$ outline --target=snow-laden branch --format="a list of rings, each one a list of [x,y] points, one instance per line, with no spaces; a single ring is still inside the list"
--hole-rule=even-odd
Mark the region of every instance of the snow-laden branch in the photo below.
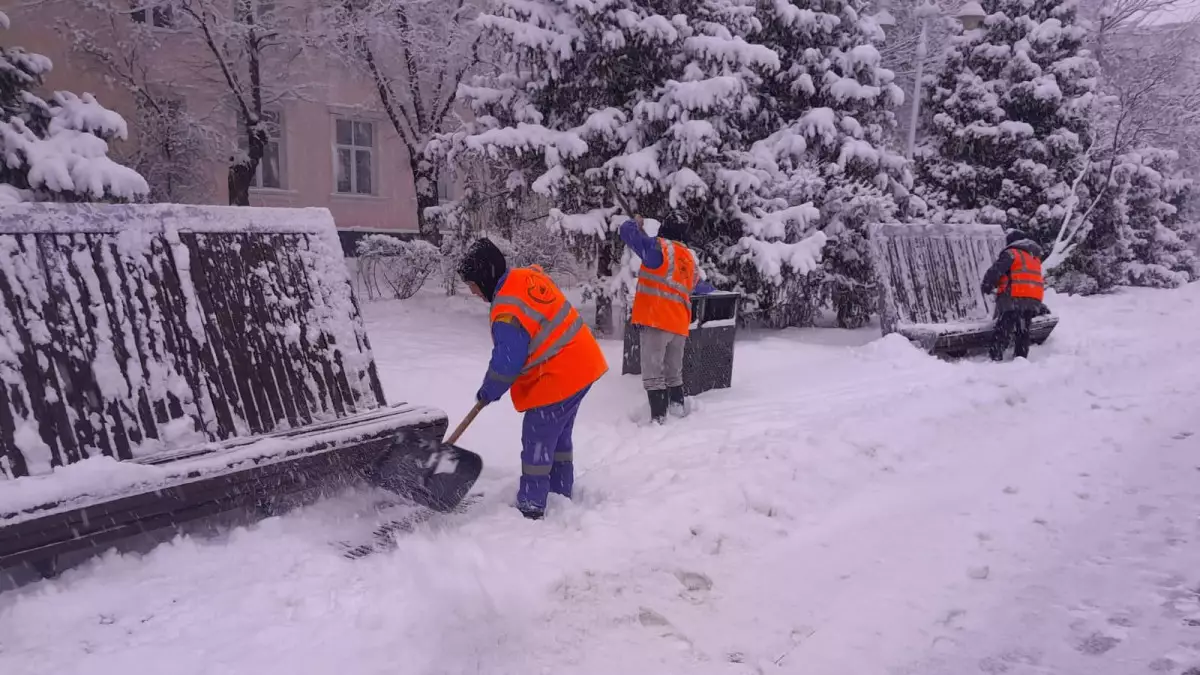
[[[1104,184],[1084,213],[1076,217],[1076,210],[1079,203],[1079,189],[1091,166],[1091,159],[1095,146],[1094,142],[1083,155],[1079,171],[1071,186],[1070,195],[1063,204],[1065,213],[1049,254],[1043,263],[1043,269],[1048,272],[1053,270],[1067,260],[1080,244],[1084,241],[1092,226],[1090,219],[1091,214],[1103,197],[1109,186],[1112,170],[1111,162]]]
[[[318,11],[318,17],[307,39],[309,48],[322,55],[334,54],[342,64],[367,76],[373,85],[378,102],[392,126],[406,146],[417,193],[418,217],[423,232],[433,233],[425,211],[436,206],[439,168],[428,151],[430,142],[451,123],[451,110],[459,85],[470,70],[479,63],[479,28],[475,22],[482,0],[339,0]]]

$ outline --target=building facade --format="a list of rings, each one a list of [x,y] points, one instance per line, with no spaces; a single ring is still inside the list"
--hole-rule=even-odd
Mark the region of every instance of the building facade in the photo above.
[[[94,94],[104,105],[121,113],[129,123],[130,139],[113,145],[111,155],[122,160],[148,144],[150,132],[140,124],[139,87],[160,93],[204,127],[203,150],[186,170],[193,174],[188,189],[166,200],[218,204],[228,203],[228,159],[246,146],[244,125],[239,125],[232,90],[222,75],[220,61],[206,45],[203,32],[168,0],[49,0],[22,4],[8,11],[13,23],[8,42],[49,57],[55,63],[44,88]],[[376,231],[409,235],[418,231],[414,186],[405,145],[381,109],[374,84],[358,70],[334,59],[322,59],[318,49],[273,48],[263,65],[264,107],[269,140],[251,187],[251,205],[269,207],[326,207],[345,234]],[[279,35],[305,20],[306,0],[283,2],[254,0],[261,15],[279,23]],[[158,176],[158,160],[143,155],[144,173],[151,185],[173,179]],[[196,129],[179,127],[152,141],[163,144],[196,133]],[[219,29],[237,30],[227,18],[224,24]]]

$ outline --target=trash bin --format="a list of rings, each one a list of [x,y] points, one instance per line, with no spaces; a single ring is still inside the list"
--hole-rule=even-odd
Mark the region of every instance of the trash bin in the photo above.
[[[686,395],[691,396],[713,389],[731,387],[737,311],[741,293],[718,291],[710,294],[691,296],[693,321],[685,347],[683,371],[683,384]],[[624,329],[622,374],[641,375],[639,326],[632,324],[627,314]]]

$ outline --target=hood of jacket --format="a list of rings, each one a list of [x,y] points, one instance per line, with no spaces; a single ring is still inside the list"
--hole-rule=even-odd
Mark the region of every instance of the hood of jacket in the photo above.
[[[458,271],[464,281],[476,283],[488,303],[493,301],[500,282],[508,270],[506,262],[502,252],[489,240],[485,238],[480,238],[474,242],[465,254],[459,264]]]
[[[1044,252],[1040,245],[1030,239],[1020,239],[1011,243],[1007,244],[1005,248],[1013,248],[1022,250],[1041,259],[1043,256]]]

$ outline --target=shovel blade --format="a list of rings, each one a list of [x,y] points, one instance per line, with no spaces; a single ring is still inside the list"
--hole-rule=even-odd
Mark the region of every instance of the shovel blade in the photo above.
[[[416,501],[429,508],[443,512],[453,510],[461,503],[475,483],[483,468],[482,458],[476,453],[454,445],[442,444],[430,473],[426,474],[419,497],[415,497]]]
[[[408,452],[397,451],[390,454],[376,467],[373,478],[377,484],[422,506],[440,512],[450,512],[460,504],[473,486],[482,471],[483,461],[478,454],[454,445],[442,443],[428,451]]]

